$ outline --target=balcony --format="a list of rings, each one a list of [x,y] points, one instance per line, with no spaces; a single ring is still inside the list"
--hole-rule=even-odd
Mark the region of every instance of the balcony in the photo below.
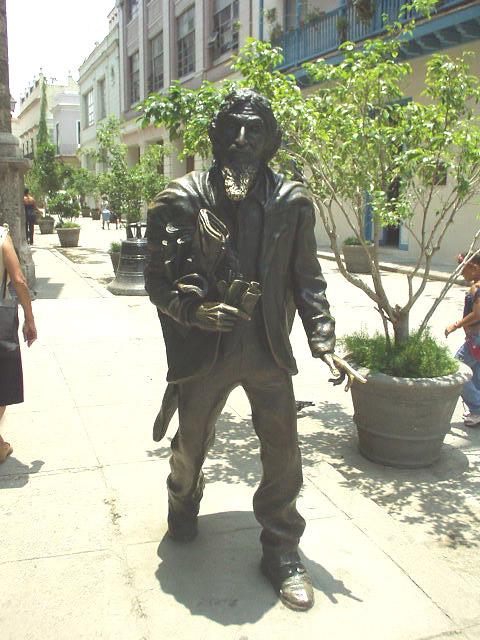
[[[300,66],[304,62],[334,53],[343,41],[347,40],[357,42],[386,33],[382,21],[382,14],[386,14],[392,22],[397,19],[399,11],[405,0],[377,0],[372,3],[373,13],[369,19],[360,20],[355,7],[351,4],[340,7],[313,20],[301,27],[282,34],[273,44],[283,49],[284,61],[278,69],[285,70]],[[436,13],[428,20],[419,18],[418,23],[410,40],[406,41],[402,49],[403,57],[414,57],[427,54],[440,49],[480,38],[480,6],[477,1],[459,0],[443,0],[438,4]]]

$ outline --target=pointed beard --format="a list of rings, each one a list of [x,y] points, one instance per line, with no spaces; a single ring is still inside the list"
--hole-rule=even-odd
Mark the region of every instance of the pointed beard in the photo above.
[[[224,181],[225,191],[229,199],[236,202],[246,198],[256,179],[258,169],[258,165],[254,164],[250,163],[226,166],[222,166],[222,174]]]

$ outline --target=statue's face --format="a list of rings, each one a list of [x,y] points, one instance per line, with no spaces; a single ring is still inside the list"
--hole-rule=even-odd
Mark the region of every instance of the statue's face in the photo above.
[[[262,156],[267,140],[267,132],[265,124],[262,118],[252,110],[247,107],[241,111],[229,113],[225,117],[221,125],[221,134],[224,144],[223,162],[230,166],[235,165],[258,164]]]

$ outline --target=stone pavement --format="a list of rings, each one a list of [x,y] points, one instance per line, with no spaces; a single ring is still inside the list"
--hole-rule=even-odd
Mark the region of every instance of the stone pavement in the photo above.
[[[421,471],[392,470],[368,462],[358,455],[349,394],[328,385],[326,368],[310,357],[301,325],[296,322],[292,339],[301,373],[294,380],[298,399],[315,400],[315,406],[303,411],[298,423],[306,478],[299,506],[308,523],[301,547],[316,588],[316,607],[305,615],[284,609],[259,571],[259,528],[251,512],[251,498],[260,478],[258,446],[250,424],[248,402],[240,389],[232,394],[218,425],[216,442],[206,466],[207,485],[201,511],[199,539],[182,547],[165,538],[169,442],[176,429],[173,423],[163,443],[151,441],[151,428],[163,392],[166,362],[156,313],[147,298],[112,297],[103,286],[113,276],[107,253],[109,242],[122,236],[124,231],[99,232],[99,223],[82,220],[81,248],[59,252],[56,236],[37,237],[34,254],[40,289],[34,307],[40,339],[24,354],[26,402],[8,408],[1,433],[14,444],[14,455],[0,467],[0,639],[5,640],[151,640],[158,638],[213,640],[285,640],[295,635],[306,639],[426,640],[432,638],[480,639],[480,557],[478,543],[480,515],[480,432],[464,430],[459,404],[440,463]],[[340,337],[354,326],[381,327],[365,296],[345,283],[330,261],[323,264]],[[455,286],[434,319],[435,334],[459,315],[464,291]],[[404,285],[401,274],[388,273],[387,286],[401,295]],[[432,282],[421,305],[431,304],[442,285]],[[456,347],[461,336],[453,334],[450,346]]]

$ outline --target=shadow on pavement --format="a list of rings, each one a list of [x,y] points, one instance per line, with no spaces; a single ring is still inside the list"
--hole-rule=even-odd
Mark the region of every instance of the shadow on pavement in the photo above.
[[[298,425],[304,472],[312,476],[317,465],[324,460],[342,474],[344,486],[358,491],[387,510],[390,515],[407,524],[421,525],[425,532],[449,547],[474,547],[479,545],[480,511],[478,500],[480,493],[480,430],[467,432],[462,425],[454,424],[451,429],[456,437],[465,439],[465,446],[456,447],[444,445],[440,461],[428,469],[413,470],[392,468],[373,463],[363,458],[359,453],[355,425],[342,406],[335,403],[322,402],[299,413]],[[258,441],[250,421],[232,413],[226,412],[218,419],[215,442],[205,465],[206,480],[220,481],[233,484],[242,483],[255,488],[260,482],[261,472]],[[167,440],[163,445],[148,453],[152,456],[167,458],[170,452]],[[321,491],[321,478],[318,485]],[[467,454],[472,452],[470,460]]]
[[[12,455],[0,466],[0,491],[3,489],[14,489],[24,487],[29,481],[30,474],[31,475],[39,472],[44,464],[45,464],[43,460],[35,460],[29,465],[23,463]]]
[[[224,625],[237,625],[256,622],[279,601],[270,584],[260,572],[259,528],[254,523],[250,512],[233,511],[202,516],[199,520],[199,537],[191,544],[176,543],[166,535],[161,541],[157,552],[161,561],[155,574],[162,591],[171,595],[193,615],[202,616]],[[333,603],[338,603],[338,597],[342,596],[361,602],[345,585],[317,563],[304,556],[303,560],[311,575],[314,587],[321,592]],[[230,531],[221,531],[224,520],[228,521]]]
[[[55,299],[59,298],[62,291],[64,287],[64,283],[52,282],[50,278],[44,277],[37,277],[35,284],[35,293],[37,299]]]

